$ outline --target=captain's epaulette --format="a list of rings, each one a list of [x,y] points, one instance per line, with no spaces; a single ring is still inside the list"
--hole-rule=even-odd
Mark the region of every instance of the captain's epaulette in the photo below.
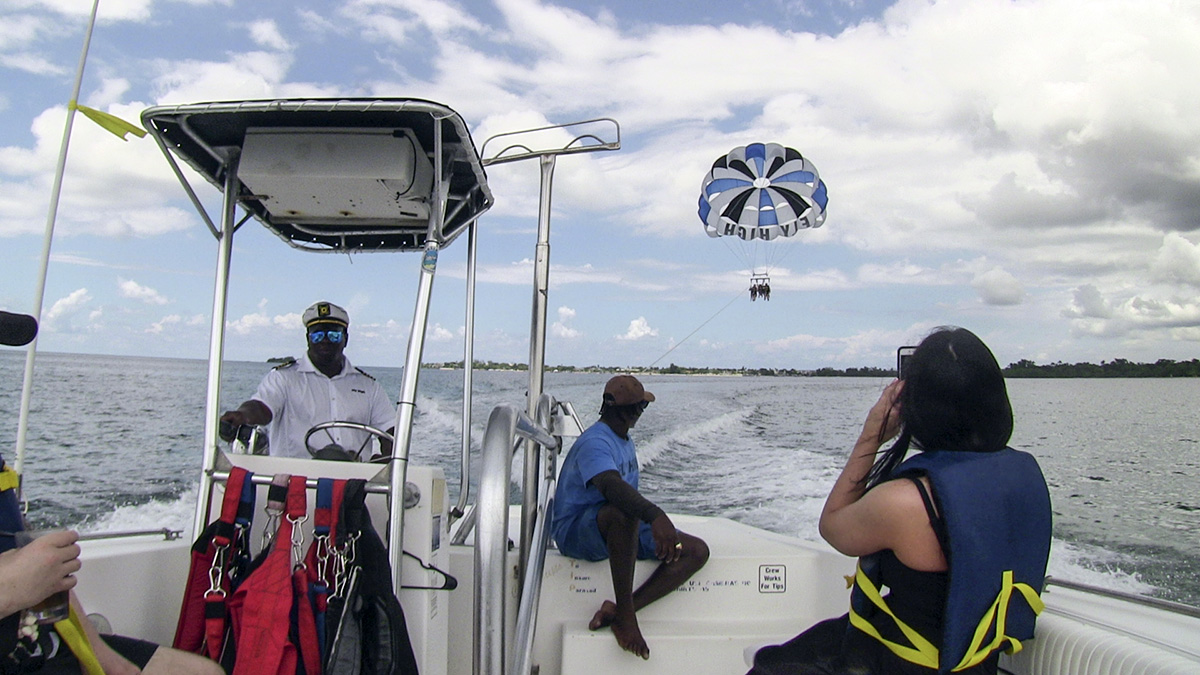
[[[287,368],[295,365],[297,362],[296,358],[289,356],[284,360],[273,368],[273,370],[277,370]]]
[[[373,376],[367,373],[360,368],[356,366],[355,365],[355,370],[361,374],[373,380],[377,379]]]

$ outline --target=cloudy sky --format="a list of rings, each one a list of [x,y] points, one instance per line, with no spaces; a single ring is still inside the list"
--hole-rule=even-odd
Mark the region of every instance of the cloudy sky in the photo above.
[[[797,367],[891,365],[897,345],[915,342],[937,324],[960,324],[984,336],[1002,363],[1200,358],[1200,12],[1196,0],[555,0],[102,0],[79,102],[134,120],[150,105],[280,97],[421,97],[443,102],[462,114],[479,145],[496,133],[600,117],[618,120],[622,150],[560,158],[555,176],[547,362],[572,364]],[[43,310],[42,350],[205,358],[217,246],[151,139],[121,141],[79,116],[71,140]],[[0,308],[31,313],[55,164],[91,1],[87,0],[6,0],[0,7]],[[235,237],[227,357],[252,360],[303,351],[299,313],[321,298],[346,306],[352,316],[350,356],[364,366],[401,364],[419,265],[419,255],[327,256],[294,251],[253,221]],[[795,147],[815,163],[831,194],[826,224],[771,246],[771,302],[750,302],[748,265],[739,248],[706,236],[695,212],[701,181],[715,159],[754,141]],[[481,222],[476,358],[507,361],[527,358],[538,169],[528,161],[489,168],[496,205]],[[426,361],[460,356],[465,246],[459,243],[441,257]],[[212,213],[219,203],[214,189],[196,184]]]

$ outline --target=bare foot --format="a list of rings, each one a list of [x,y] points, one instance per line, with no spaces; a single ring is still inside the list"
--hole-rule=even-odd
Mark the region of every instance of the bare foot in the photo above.
[[[616,616],[616,605],[611,601],[606,600],[602,603],[602,607],[595,614],[588,626],[590,630],[594,631],[611,625]]]
[[[631,614],[627,617],[614,616],[611,624],[611,628],[619,645],[625,650],[648,660],[651,652],[640,631],[635,615]]]

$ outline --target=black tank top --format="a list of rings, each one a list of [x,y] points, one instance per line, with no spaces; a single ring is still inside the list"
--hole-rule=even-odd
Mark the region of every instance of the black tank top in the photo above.
[[[948,575],[944,572],[928,572],[915,570],[903,564],[891,550],[885,550],[880,557],[880,579],[890,590],[887,596],[888,604],[900,619],[940,648],[943,615],[948,587]],[[946,548],[944,523],[933,507],[932,501],[924,484],[915,477],[911,479],[917,487],[923,499],[930,522],[944,552]]]

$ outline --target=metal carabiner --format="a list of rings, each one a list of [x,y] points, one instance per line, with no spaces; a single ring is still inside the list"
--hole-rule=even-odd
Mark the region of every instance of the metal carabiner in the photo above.
[[[216,546],[212,563],[208,571],[210,583],[210,587],[205,594],[206,598],[209,594],[219,594],[223,597],[225,593],[221,583],[224,576],[225,558],[228,546]]]
[[[291,536],[292,558],[296,563],[295,567],[299,568],[304,566],[303,560],[304,554],[303,548],[304,540],[304,533],[300,525],[308,519],[307,513],[299,517],[294,519],[289,515],[285,516],[288,522],[292,525]]]

